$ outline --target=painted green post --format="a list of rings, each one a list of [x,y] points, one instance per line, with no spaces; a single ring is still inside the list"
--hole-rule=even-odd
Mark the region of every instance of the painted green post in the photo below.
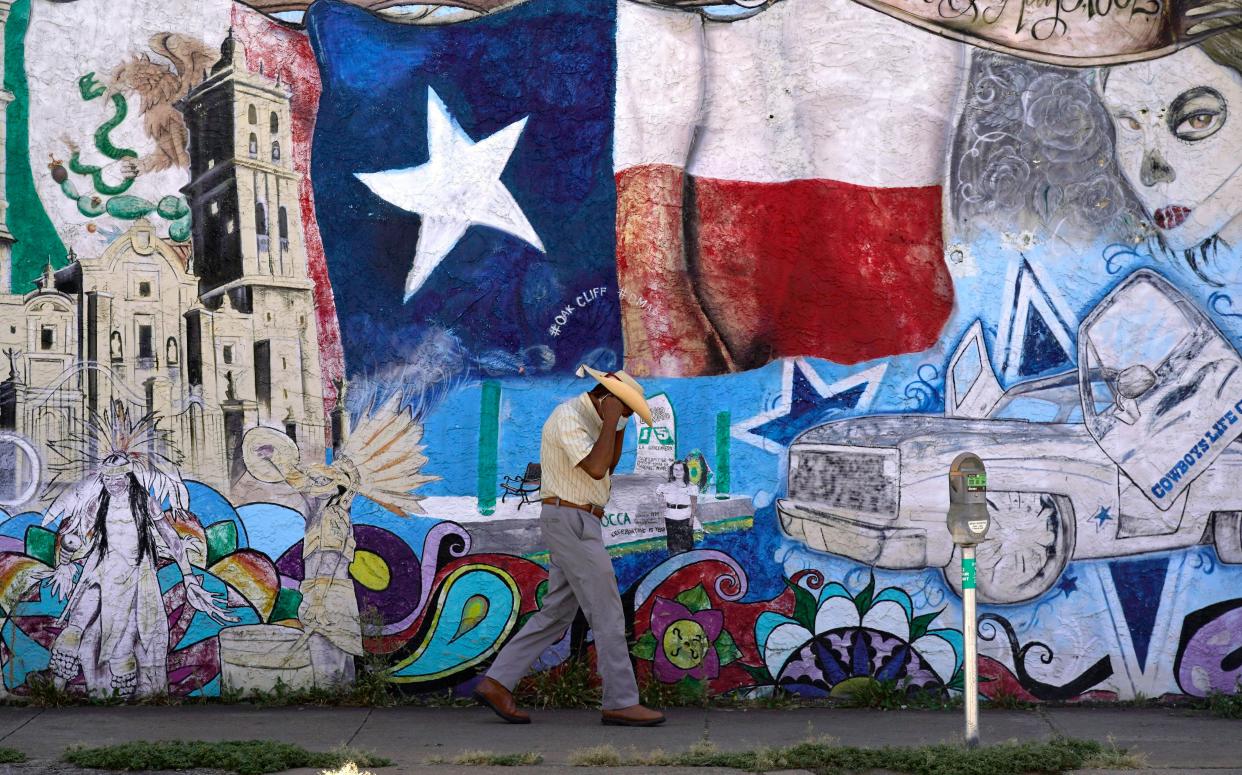
[[[483,382],[480,416],[478,451],[478,462],[477,503],[480,514],[488,516],[494,513],[496,502],[500,396],[501,390],[499,382],[492,380]]]
[[[729,411],[722,411],[716,415],[716,491],[718,499],[726,499],[730,490],[730,466],[731,416]]]

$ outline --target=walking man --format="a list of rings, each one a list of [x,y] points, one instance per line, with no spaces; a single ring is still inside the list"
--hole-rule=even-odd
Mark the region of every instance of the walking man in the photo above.
[[[625,633],[624,615],[611,560],[604,545],[601,520],[610,495],[610,477],[620,458],[626,424],[634,412],[650,426],[651,414],[641,386],[623,371],[603,373],[582,365],[577,376],[590,375],[599,384],[556,407],[543,427],[541,446],[541,529],[550,554],[548,587],[542,607],[501,651],[473,695],[509,723],[530,723],[529,715],[518,709],[511,691],[545,649],[560,639],[581,606],[593,631],[598,668],[603,680],[602,724],[651,727],[665,721],[663,714],[641,706]]]

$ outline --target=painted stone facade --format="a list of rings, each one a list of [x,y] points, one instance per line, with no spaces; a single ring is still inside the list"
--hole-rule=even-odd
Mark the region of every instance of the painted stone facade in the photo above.
[[[1242,316],[1233,308],[1242,231],[1241,123],[1242,37],[1136,3],[1128,17],[1103,12],[1034,20],[937,18],[897,0],[462,0],[426,5],[369,0],[286,2],[103,0],[0,1],[5,29],[0,228],[0,673],[5,691],[20,695],[40,680],[91,693],[205,695],[347,684],[371,669],[400,690],[467,689],[498,649],[540,606],[547,572],[537,524],[539,431],[552,407],[590,386],[573,375],[580,365],[631,371],[651,395],[656,427],[630,427],[603,523],[631,626],[639,678],[749,696],[843,694],[870,680],[945,694],[962,690],[959,557],[945,527],[948,461],[971,450],[988,465],[992,531],[978,552],[982,693],[1043,701],[1236,692],[1242,679],[1242,504],[1235,487],[1242,464]],[[539,660],[546,670],[594,650],[581,620]]]

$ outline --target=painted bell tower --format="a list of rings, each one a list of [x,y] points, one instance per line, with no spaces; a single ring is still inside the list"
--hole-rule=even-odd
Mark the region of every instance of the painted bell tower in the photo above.
[[[221,58],[179,104],[189,132],[190,181],[183,189],[192,210],[194,245],[192,271],[198,276],[202,309],[189,314],[192,339],[200,343],[200,351],[191,353],[191,367],[206,380],[216,380],[216,393],[225,397],[226,424],[234,435],[257,424],[280,428],[298,441],[306,455],[322,455],[325,445],[325,423],[313,287],[309,277],[298,194],[302,178],[292,163],[291,93],[287,85],[248,68],[245,47],[230,33],[221,46]]]

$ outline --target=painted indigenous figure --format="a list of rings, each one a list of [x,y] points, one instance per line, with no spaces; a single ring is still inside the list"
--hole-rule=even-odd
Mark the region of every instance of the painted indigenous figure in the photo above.
[[[46,514],[45,525],[60,515],[58,565],[50,575],[53,595],[68,602],[55,625],[62,628],[51,647],[51,668],[57,684],[63,687],[82,674],[89,694],[118,694],[125,697],[166,691],[169,624],[157,575],[161,562],[172,559],[181,570],[187,604],[220,622],[237,621],[203,585],[191,568],[186,539],[178,534],[172,523],[177,516],[188,517],[186,490],[171,459],[151,450],[167,442],[151,414],[132,424],[122,408],[105,421],[113,443],[90,475],[56,499]]]
[[[435,478],[418,473],[427,459],[421,452],[422,427],[394,399],[366,419],[353,432],[333,464],[304,462],[294,440],[274,428],[259,427],[250,430],[243,439],[243,455],[248,472],[261,482],[289,484],[304,500],[305,535],[303,545],[303,578],[298,588],[302,595],[298,616],[304,630],[303,642],[309,648],[315,686],[322,687],[351,683],[355,676],[354,657],[363,655],[358,603],[350,570],[356,548],[350,511],[356,495],[362,495],[400,516],[423,513],[419,497],[410,491]]]

